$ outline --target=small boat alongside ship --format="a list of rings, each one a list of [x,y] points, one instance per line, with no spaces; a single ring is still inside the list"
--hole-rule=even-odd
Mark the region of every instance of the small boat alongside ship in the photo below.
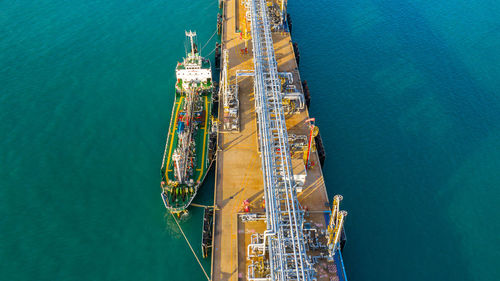
[[[196,37],[196,32],[186,31],[186,36],[190,44],[190,49],[183,61],[176,65],[176,74],[175,97],[161,169],[162,177],[161,185],[162,191],[161,196],[166,207],[170,212],[179,214],[186,211],[196,195],[208,172],[214,157],[214,150],[216,143],[215,124],[212,119],[212,109],[214,88],[210,61],[200,55],[195,43]]]

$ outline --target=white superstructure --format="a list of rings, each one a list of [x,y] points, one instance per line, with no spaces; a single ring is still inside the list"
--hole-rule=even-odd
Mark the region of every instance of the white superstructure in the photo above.
[[[183,62],[178,64],[176,70],[176,75],[177,81],[182,81],[182,89],[186,90],[189,88],[191,83],[211,83],[212,74],[209,60],[201,57],[194,42],[196,36],[196,32],[186,31],[186,36],[190,38],[191,47],[190,51],[184,59]]]

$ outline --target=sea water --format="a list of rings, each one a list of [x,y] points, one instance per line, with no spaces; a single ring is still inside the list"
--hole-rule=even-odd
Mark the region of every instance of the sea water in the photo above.
[[[115,0],[71,1],[0,1],[0,208],[0,280],[204,280],[204,275],[174,221],[166,212],[160,197],[160,168],[172,105],[176,63],[184,57],[184,30],[197,30],[201,46],[210,38],[216,27],[217,1]],[[368,1],[303,1],[289,1],[289,11],[293,20],[292,40],[299,43],[301,76],[308,81],[312,97],[310,112],[320,128],[327,154],[324,172],[329,195],[344,194],[343,208],[349,211],[346,223],[348,241],[343,255],[349,280],[499,280],[499,209],[497,205],[500,182],[500,35],[500,4],[496,1]],[[202,209],[193,206],[180,223],[196,253],[200,256]],[[213,199],[213,172],[195,200],[197,204],[211,204]],[[208,55],[214,48],[213,38],[201,54]],[[201,262],[210,275],[209,259]]]

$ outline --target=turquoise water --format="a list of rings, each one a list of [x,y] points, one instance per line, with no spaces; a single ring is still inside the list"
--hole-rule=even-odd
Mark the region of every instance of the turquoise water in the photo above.
[[[0,280],[203,280],[204,276],[171,218],[167,217],[160,197],[159,172],[171,107],[175,65],[184,53],[184,29],[196,29],[204,43],[215,30],[217,1],[188,1],[66,1],[2,1],[0,3],[0,185]],[[324,170],[330,195],[344,194],[343,207],[349,211],[346,223],[348,238],[344,256],[349,280],[500,280],[499,209],[496,205],[500,187],[500,36],[500,4],[496,1],[330,1],[289,1],[293,24],[293,39],[299,43],[301,54],[301,76],[308,81],[312,96],[311,115],[317,118],[328,155]],[[180,223],[199,254],[202,209],[193,208],[189,217]],[[208,180],[196,203],[211,202],[213,181]],[[213,43],[203,53],[211,52]]]

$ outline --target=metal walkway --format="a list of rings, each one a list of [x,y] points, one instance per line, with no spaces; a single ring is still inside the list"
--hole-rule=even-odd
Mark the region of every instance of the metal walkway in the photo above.
[[[282,105],[281,87],[273,45],[272,35],[265,0],[248,0],[247,5],[250,11],[252,43],[253,48],[255,104],[264,183],[264,192],[266,207],[266,217],[267,229],[258,243],[250,244],[248,251],[264,257],[268,254],[270,273],[269,278],[256,278],[252,273],[252,264],[248,269],[248,280],[312,280],[313,270],[307,256],[304,241],[304,233],[302,228],[303,214],[298,203],[291,162],[285,118]]]

